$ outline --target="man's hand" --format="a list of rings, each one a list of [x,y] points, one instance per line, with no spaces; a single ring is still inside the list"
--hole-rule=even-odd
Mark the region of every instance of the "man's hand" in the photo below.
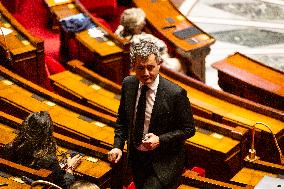
[[[156,149],[160,144],[159,139],[159,137],[158,136],[152,133],[149,133],[145,135],[145,139],[143,140],[142,141],[141,147],[145,149],[142,151],[148,151]]]
[[[122,150],[121,150],[117,148],[113,148],[112,150],[108,152],[108,160],[113,163],[116,163],[121,159],[122,155]]]

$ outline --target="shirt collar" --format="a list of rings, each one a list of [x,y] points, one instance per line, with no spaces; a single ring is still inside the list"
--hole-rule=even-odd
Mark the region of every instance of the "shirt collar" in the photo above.
[[[154,81],[155,82],[153,82],[149,84],[146,85],[153,91],[157,90],[159,83],[159,74],[158,74]],[[143,83],[139,81],[139,89],[142,87]]]

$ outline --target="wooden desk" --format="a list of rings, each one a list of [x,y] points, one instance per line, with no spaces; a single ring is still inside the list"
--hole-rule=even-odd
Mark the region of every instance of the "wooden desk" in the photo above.
[[[259,160],[257,160],[253,162],[244,161],[244,167],[230,180],[237,182],[254,186],[265,176],[278,177],[278,175],[284,175],[284,165],[276,164],[271,163]]]
[[[54,132],[53,135],[56,140],[57,144],[57,155],[59,162],[62,158],[62,154],[67,153],[66,155],[68,158],[73,149],[77,152],[83,153],[85,154],[80,165],[73,171],[81,176],[78,176],[85,179],[90,181],[95,182],[100,186],[105,185],[108,183],[110,177],[110,173],[112,169],[106,158],[107,156],[107,150],[102,151],[102,150],[97,151],[98,147],[91,145],[86,144],[75,139],[72,139],[67,136],[63,136],[59,134]],[[15,131],[19,129],[23,120],[20,121],[16,118],[6,114],[0,111],[1,117],[1,122],[6,122],[7,124],[0,123],[0,129],[6,131],[2,135],[6,138],[0,137],[0,144],[6,144],[12,141],[16,135],[15,136]],[[42,176],[45,172],[40,170],[37,174],[41,173]],[[104,156],[99,156],[102,154],[103,152]],[[66,142],[62,142],[63,139]],[[10,139],[5,141],[5,139]]]
[[[60,94],[64,96],[69,97],[74,100],[85,105],[116,117],[120,101],[120,97],[119,93],[115,93],[107,89],[102,82],[95,82],[77,74],[73,73],[69,71],[65,71],[60,73],[50,76],[50,80],[51,79],[56,91]]]
[[[277,175],[262,171],[260,171],[248,168],[244,168],[240,170],[231,180],[237,182],[245,184],[250,184],[248,185],[256,186],[259,181],[265,176],[277,177]]]
[[[224,182],[217,180],[212,179],[204,177],[198,176],[195,172],[187,170],[183,174],[181,183],[188,186],[193,186],[199,188],[210,188],[229,189],[253,189],[253,187],[252,186],[239,183],[229,182]]]
[[[32,187],[29,185],[24,183],[20,183],[14,180],[20,179],[18,178],[20,177],[15,177],[11,176],[7,177],[0,176],[0,183],[7,183],[8,185],[9,186],[5,186],[1,188],[8,189],[13,189],[18,188],[25,189],[29,189]],[[36,187],[33,188],[37,189],[42,188],[44,187],[39,187],[40,186]]]
[[[44,56],[44,45],[43,41],[30,35],[26,29],[21,25],[17,21],[4,7],[0,2],[0,27],[3,27],[12,30],[12,32],[6,36],[7,47],[5,47],[4,39],[2,35],[0,35],[0,61],[7,64],[4,65],[9,69],[29,80],[40,85],[43,85],[43,82],[46,77],[45,69]],[[8,63],[6,60],[5,52],[6,48],[11,52],[12,56],[12,62]]]
[[[44,96],[37,95],[25,89],[2,77],[0,82],[1,98],[1,108],[6,112],[19,117],[23,119],[31,112],[44,110],[49,112],[53,120],[56,130],[62,134],[68,135],[86,142],[100,144],[108,148],[112,147],[113,141],[114,129],[106,124],[111,122],[105,122],[99,118],[91,117],[86,116],[86,115],[74,112],[63,107],[53,101],[50,101],[43,97]]]
[[[197,189],[199,188],[189,186],[187,185],[186,185],[183,184],[179,186],[178,189]]]
[[[274,134],[276,134],[278,142],[281,144],[281,148],[283,148],[284,125],[283,122],[283,113],[273,110],[274,113],[270,112],[270,108],[266,108],[260,109],[261,106],[254,105],[250,102],[245,101],[232,95],[212,89],[200,82],[198,82],[183,75],[174,73],[172,71],[162,68],[162,72],[161,75],[179,85],[187,90],[189,99],[194,113],[198,113],[203,109],[207,111],[206,114],[208,119],[231,126],[238,125],[242,127],[251,128],[256,122],[261,121],[274,128],[272,130]],[[266,160],[270,159],[270,161],[277,162],[279,161],[276,148],[271,134],[268,129],[262,126],[257,126],[257,130],[258,136],[256,140],[258,144],[257,150],[260,156]],[[263,147],[268,145],[272,147],[268,149],[263,149]],[[272,158],[271,154],[275,154],[274,158]],[[197,109],[199,111],[194,111]]]
[[[192,137],[186,141],[187,151],[189,159],[188,162],[188,167],[198,166],[206,169],[206,177],[214,179],[219,180],[225,181],[230,179],[241,167],[241,163],[244,156],[247,152],[248,134],[248,130],[240,127],[232,127],[212,121],[206,119],[198,116],[194,115],[195,124],[196,128],[196,134]]]
[[[63,0],[59,1],[53,0],[45,0],[45,3],[49,6],[47,7],[52,7],[64,4],[72,3],[74,1],[72,0]]]
[[[86,67],[87,66],[103,76],[109,79],[118,83],[121,83],[123,78],[128,74],[129,66],[123,61],[125,57],[123,43],[124,42],[119,39],[109,30],[102,25],[93,17],[86,10],[83,6],[76,1],[69,3],[62,4],[58,5],[54,5],[51,1],[46,0],[46,2],[49,7],[52,17],[54,23],[58,23],[59,20],[80,13],[84,13],[85,16],[89,17],[96,26],[101,29],[105,31],[104,40],[98,38],[94,38],[89,35],[88,30],[84,30],[79,32],[73,33],[66,31],[60,26],[60,38],[61,42],[60,51],[61,59],[64,63],[72,59],[78,59],[86,63]]]
[[[279,109],[283,111],[284,109],[284,73],[280,71],[276,70],[247,57],[240,53],[236,53],[229,56],[223,60],[217,62],[212,65],[218,72],[219,79],[218,84],[223,90],[234,94],[271,107]]]
[[[150,30],[154,30],[157,35],[167,42],[170,43],[173,48],[179,48],[186,52],[190,52],[192,59],[191,58],[192,69],[195,73],[195,74],[199,76],[204,83],[205,79],[205,57],[208,55],[210,47],[215,41],[214,38],[203,31],[181,14],[169,0],[133,0],[133,3],[138,7],[145,11],[147,20],[151,27]],[[189,27],[193,27],[199,30],[200,32],[199,34],[193,35],[185,39],[178,38],[174,34],[174,32],[184,29]]]

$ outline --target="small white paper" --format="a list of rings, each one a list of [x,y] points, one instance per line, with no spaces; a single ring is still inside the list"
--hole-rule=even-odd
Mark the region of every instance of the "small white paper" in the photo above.
[[[50,101],[46,101],[45,104],[47,104],[49,106],[55,106],[56,104]]]
[[[212,133],[211,136],[218,139],[222,139],[223,137],[223,135],[216,133]]]
[[[55,4],[64,3],[69,2],[69,0],[54,0]]]
[[[91,85],[92,88],[96,90],[102,89],[101,88],[101,87],[95,84]]]
[[[18,177],[15,177],[11,180],[15,180],[13,181],[23,184],[25,183],[22,179]]]
[[[4,33],[4,37],[5,36],[13,32],[13,30],[7,28],[1,27],[0,35],[3,35]],[[2,32],[3,32],[3,33],[2,34]]]
[[[98,162],[99,159],[94,157],[88,157],[86,160],[91,162],[94,163]]]
[[[99,122],[95,122],[94,124],[99,127],[104,127],[106,125],[103,123]]]
[[[3,80],[3,83],[6,85],[13,85],[13,82],[12,82],[8,80]]]
[[[104,35],[104,33],[100,30],[95,27],[94,28],[88,29],[88,33],[91,37],[95,38],[99,37],[103,37]]]

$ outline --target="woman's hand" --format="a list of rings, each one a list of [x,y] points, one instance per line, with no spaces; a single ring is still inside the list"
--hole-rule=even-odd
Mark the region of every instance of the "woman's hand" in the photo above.
[[[66,172],[68,172],[72,174],[74,169],[81,163],[81,158],[83,157],[79,154],[77,154],[77,155],[71,158],[70,156],[67,160],[67,165]]]

